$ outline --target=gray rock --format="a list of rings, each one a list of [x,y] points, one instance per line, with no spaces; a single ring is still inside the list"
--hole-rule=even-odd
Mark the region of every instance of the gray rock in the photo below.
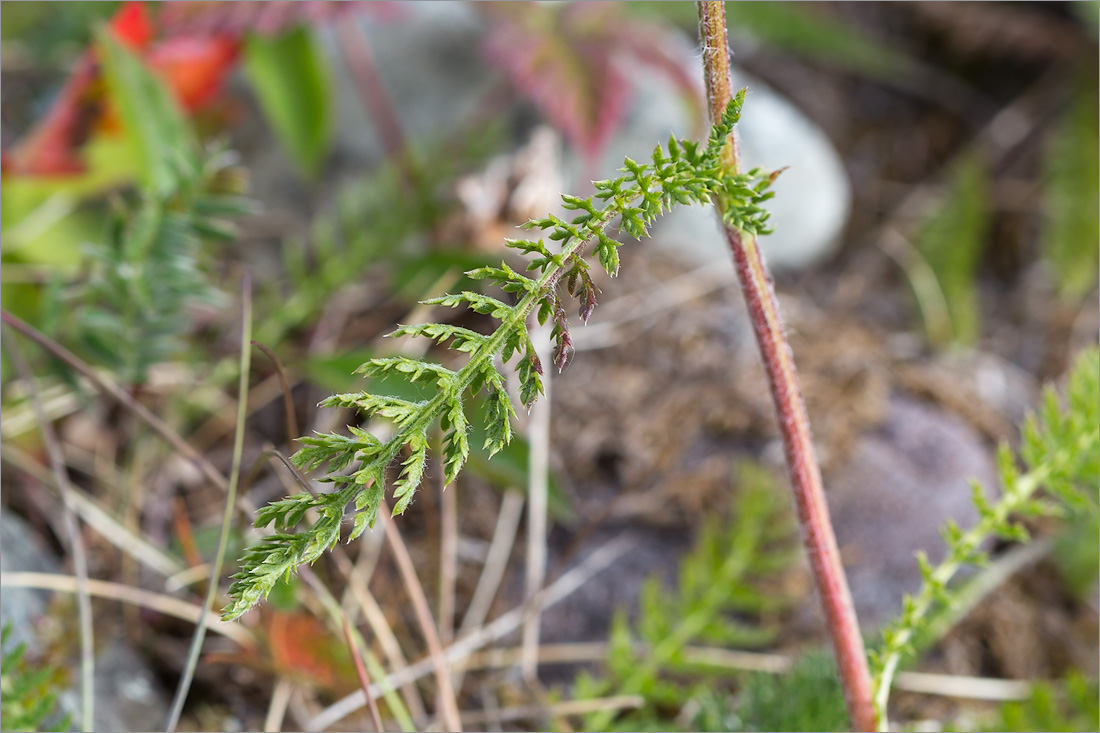
[[[56,573],[60,571],[60,564],[57,558],[41,541],[24,521],[10,511],[5,511],[0,516],[0,569],[4,572],[37,572]],[[40,650],[34,630],[34,622],[44,614],[50,597],[47,592],[28,588],[6,587],[0,595],[0,624],[12,624],[11,641],[12,645],[25,644],[30,655]]]
[[[759,167],[771,171],[789,166],[772,185],[776,196],[767,203],[775,233],[761,239],[761,246],[769,265],[778,270],[805,268],[823,259],[835,249],[847,220],[851,203],[851,189],[843,163],[825,134],[788,100],[757,79],[734,67],[731,74],[734,89],[749,88],[738,130],[744,170]],[[690,119],[672,88],[651,73],[635,72],[635,97],[627,124],[611,144],[602,175],[612,176],[625,155],[639,160],[649,157],[656,143],[666,141],[670,134],[691,139],[699,135],[690,128]],[[695,265],[729,261],[730,255],[712,208],[679,207],[664,216],[653,231],[653,243]]]
[[[934,564],[945,557],[945,545],[938,531],[949,517],[965,528],[978,518],[971,500],[970,479],[977,479],[991,496],[998,486],[995,466],[979,435],[968,424],[932,405],[897,396],[891,398],[888,415],[882,427],[860,439],[846,465],[827,481],[828,501],[856,608],[864,628],[878,627],[900,611],[903,594],[917,591],[921,578],[914,554],[923,549]]]
[[[789,101],[758,80],[735,68],[732,72],[734,88],[750,88],[739,130],[744,166],[773,170],[790,166],[774,183],[775,197],[768,205],[776,232],[761,242],[769,263],[779,269],[807,267],[831,253],[848,217],[852,195],[844,166],[824,133]],[[385,21],[360,20],[365,31],[377,65],[405,130],[411,140],[443,138],[470,116],[495,76],[479,52],[484,21],[466,4],[427,2],[404,6],[403,18]],[[693,139],[699,136],[676,90],[657,71],[632,68],[633,99],[622,129],[616,134],[595,174],[604,178],[614,175],[625,156],[646,160],[657,143],[666,141],[670,134]],[[330,31],[325,40],[338,81],[339,129],[334,160],[366,164],[380,161],[381,151],[377,135],[340,56],[338,45]],[[712,209],[679,207],[654,227],[654,243],[698,265],[730,259]],[[694,38],[680,37],[679,50],[689,73],[701,77]],[[585,167],[570,153],[562,161],[567,181],[576,181]]]
[[[96,637],[95,700],[95,730],[100,731],[134,731],[155,730],[163,726],[168,706],[167,699],[155,676],[142,657],[122,639]],[[61,572],[61,565],[58,559],[20,518],[9,511],[0,515],[0,568],[5,572]],[[25,643],[30,658],[42,652],[41,642],[35,632],[35,624],[47,611],[50,595],[46,592],[27,588],[5,587],[0,595],[0,623],[12,623],[12,644]],[[80,718],[79,659],[75,659],[69,677],[75,687],[58,694],[59,707],[78,726]],[[69,621],[75,635],[78,624],[75,618]],[[73,649],[79,646],[74,636]]]

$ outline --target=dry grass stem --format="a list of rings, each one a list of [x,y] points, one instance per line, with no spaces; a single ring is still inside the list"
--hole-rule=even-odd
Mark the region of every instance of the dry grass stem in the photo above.
[[[77,581],[81,659],[81,714],[83,730],[94,729],[95,690],[94,685],[95,664],[94,637],[90,597],[88,587],[88,571],[86,551],[74,508],[73,490],[58,441],[51,422],[47,418],[30,368],[18,343],[4,331],[3,338],[8,355],[21,379],[26,385],[28,396],[36,416],[56,486],[61,496],[63,510],[62,519]]]
[[[350,614],[355,607],[359,609],[381,647],[392,668],[399,669],[406,667],[408,662],[392,629],[382,609],[370,591],[365,579],[367,574],[359,572],[358,562],[354,567],[341,546],[332,552],[335,563],[348,585],[347,594],[357,604],[349,608],[347,603],[341,605],[350,621],[354,617]],[[407,683],[399,688],[406,705],[413,718],[423,719],[428,716],[419,690],[415,684]],[[366,536],[361,540],[366,541]]]
[[[487,722],[491,719],[501,722],[520,720],[538,719],[547,714],[559,717],[575,715],[583,715],[595,712],[634,709],[644,706],[646,700],[639,694],[582,700],[571,700],[554,703],[545,706],[523,706],[503,708],[489,712],[485,711],[473,711],[462,714],[463,722],[472,726]]]
[[[370,692],[370,680],[349,622],[344,616],[344,632],[346,641],[354,662],[358,679],[367,701],[371,719],[374,725],[374,730],[380,733],[384,730],[374,696]]]
[[[467,608],[459,633],[460,638],[481,627],[488,615],[509,562],[522,515],[525,498],[523,493],[517,489],[509,489],[504,494],[485,562],[473,596]],[[461,692],[465,669],[464,665],[460,662],[455,665],[454,678],[455,689]]]
[[[435,671],[438,685],[440,709],[437,713],[440,717],[446,729],[452,731],[461,731],[461,724],[456,696],[451,681],[450,674],[437,631],[434,625],[426,596],[417,576],[411,558],[395,521],[389,515],[389,507],[383,502],[379,517],[407,592],[413,605],[416,617],[429,650],[430,659]]]
[[[293,441],[299,434],[296,413],[294,406],[290,382],[286,371],[280,359],[269,347],[252,339],[252,344],[263,352],[274,363],[282,392],[287,432],[287,441]]]
[[[563,600],[626,552],[636,541],[628,535],[623,535],[603,545],[537,595],[533,601],[545,609]],[[451,644],[445,651],[446,661],[451,664],[464,660],[476,651],[516,630],[522,624],[525,606],[520,606],[509,611],[483,627]],[[365,698],[360,690],[329,706],[320,714],[307,722],[306,729],[322,731],[363,707]],[[416,680],[434,671],[436,663],[432,657],[418,661],[403,669],[393,671],[382,683],[399,686]],[[374,682],[370,688],[376,696],[381,690],[380,682]]]
[[[280,677],[274,687],[262,727],[265,733],[276,733],[282,730],[291,695],[295,684],[286,677]]]
[[[84,523],[124,553],[169,579],[181,572],[188,572],[181,561],[153,545],[120,523],[113,517],[94,499],[76,487],[71,487],[72,508]],[[0,458],[53,489],[58,490],[55,478],[23,451],[14,445],[6,443],[0,446]]]
[[[443,473],[440,469],[441,515],[439,601],[439,631],[440,639],[443,644],[449,643],[454,635],[455,599],[457,570],[458,524],[457,483],[452,483],[449,487],[442,484]]]
[[[541,608],[531,601],[543,586],[546,570],[546,549],[551,401],[553,369],[548,368],[543,378],[543,397],[532,406],[528,423],[528,441],[529,445],[526,582],[527,613],[524,620],[522,639],[523,646],[527,651],[521,662],[522,673],[529,683],[537,681],[537,653],[541,620]],[[531,338],[543,363],[550,364],[550,328],[545,326],[532,329]]]
[[[209,612],[204,613],[201,606],[166,595],[112,582],[88,579],[88,592],[91,596],[114,600],[145,608],[192,623],[197,623],[203,617],[209,629],[245,647],[251,648],[255,646],[255,639],[243,625],[223,622],[217,614]],[[0,586],[32,588],[70,593],[77,593],[77,579],[71,575],[31,572],[2,572],[0,576]]]

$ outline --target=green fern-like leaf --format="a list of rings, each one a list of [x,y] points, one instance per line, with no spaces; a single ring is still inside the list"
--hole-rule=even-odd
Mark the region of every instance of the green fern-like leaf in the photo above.
[[[986,729],[992,731],[1093,731],[1100,723],[1100,705],[1097,701],[1100,696],[1096,680],[1089,680],[1078,672],[1072,672],[1066,679],[1063,685],[1056,686],[1048,682],[1040,682],[1035,684],[1027,701],[1005,703],[1001,708],[996,723]]]
[[[986,241],[991,219],[988,197],[988,175],[980,158],[972,156],[962,159],[953,172],[944,204],[926,219],[916,239],[916,247],[933,274],[938,288],[936,303],[942,303],[945,308],[935,308],[931,302],[920,301],[927,334],[933,345],[942,347],[952,343],[971,344],[977,339],[980,329],[980,311],[977,296],[976,273]],[[931,296],[922,294],[925,300]]]
[[[937,611],[949,606],[957,591],[948,585],[963,565],[984,563],[985,555],[979,548],[991,536],[1026,542],[1028,534],[1016,518],[1066,511],[1096,517],[1100,493],[1100,354],[1094,347],[1078,355],[1067,380],[1064,399],[1060,400],[1053,389],[1047,388],[1040,409],[1026,420],[1019,458],[1026,470],[1017,468],[1017,457],[1004,445],[998,455],[1002,493],[996,502],[985,499],[980,486],[975,487],[975,503],[980,516],[976,524],[965,531],[949,520],[942,531],[948,551],[944,561],[933,567],[923,555],[918,555],[923,581],[917,595],[905,598],[901,616],[884,630],[880,647],[871,654],[875,677],[875,701],[880,715],[884,715],[893,677],[902,661],[915,653],[914,640],[926,628]],[[1037,501],[1035,495],[1042,489],[1053,501]]]
[[[601,266],[612,276],[619,270],[618,242],[610,235],[615,232],[641,238],[658,216],[674,205],[718,203],[725,219],[752,235],[767,233],[767,212],[760,206],[769,196],[770,177],[757,169],[744,175],[724,170],[719,154],[739,118],[745,90],[734,98],[703,149],[692,142],[672,142],[667,153],[659,146],[648,164],[626,159],[620,178],[593,183],[596,193],[590,198],[563,196],[565,209],[577,213],[569,222],[553,215],[526,223],[525,229],[543,231],[544,239],[531,243],[507,242],[507,246],[535,255],[527,267],[536,277],[524,277],[507,266],[474,270],[469,276],[489,282],[518,297],[514,304],[477,292],[465,291],[424,301],[441,307],[464,307],[500,322],[489,336],[443,324],[402,325],[390,335],[426,337],[469,355],[465,364],[456,371],[405,360],[376,360],[363,366],[366,373],[403,372],[415,380],[430,374],[437,390],[431,398],[416,403],[366,392],[335,395],[323,401],[321,406],[353,408],[367,416],[387,418],[395,424],[395,434],[382,444],[314,436],[304,443],[301,465],[353,467],[352,476],[329,476],[344,487],[330,494],[301,501],[318,510],[334,511],[355,501],[354,533],[374,524],[379,503],[359,500],[362,492],[381,492],[387,467],[404,449],[410,450],[394,488],[395,514],[405,511],[423,477],[429,430],[439,421],[444,432],[444,470],[447,481],[455,477],[468,456],[467,422],[461,406],[464,393],[485,390],[497,398],[486,415],[496,422],[487,427],[487,446],[492,452],[507,444],[512,434],[509,421],[515,412],[504,394],[504,380],[494,362],[499,356],[504,363],[518,353],[515,369],[520,381],[520,402],[529,407],[541,393],[544,368],[527,333],[528,318],[533,314],[543,323],[554,318],[554,366],[565,367],[571,347],[560,285],[580,299],[581,317],[587,319],[595,305],[595,291],[583,257],[591,246]],[[317,532],[316,525],[301,532],[304,539],[274,541],[281,549],[271,561],[255,551],[246,556],[230,592],[232,601],[224,616],[233,619],[248,610],[270,587],[269,578],[274,570],[289,574],[300,562],[312,562],[319,554],[314,549],[335,542],[331,524],[325,523],[319,543],[307,539]],[[557,242],[558,251],[552,252],[544,241]]]
[[[196,303],[217,302],[219,296],[200,264],[202,243],[235,239],[236,232],[228,219],[249,213],[252,207],[240,195],[242,187],[233,157],[225,152],[212,152],[201,155],[175,151],[160,168],[160,186],[143,188],[138,204],[118,212],[106,242],[88,246],[86,251],[92,266],[90,278],[72,288],[63,296],[74,315],[71,323],[77,341],[101,362],[115,369],[126,384],[144,383],[150,367],[180,352],[184,335],[192,323],[187,310]]]
[[[736,621],[732,614],[755,614],[772,608],[757,587],[761,578],[786,571],[798,557],[797,531],[789,505],[775,487],[772,475],[765,469],[744,463],[739,469],[737,502],[729,526],[708,522],[694,548],[681,562],[678,589],[670,593],[655,577],[646,582],[640,596],[637,628],[632,630],[624,615],[617,616],[612,628],[607,664],[609,677],[603,693],[641,695],[647,698],[647,707],[623,721],[630,725],[641,723],[656,712],[652,707],[665,695],[685,699],[684,690],[670,685],[661,676],[668,671],[701,671],[684,663],[683,648],[692,642],[744,648],[768,643],[775,634],[765,624]],[[611,728],[615,714],[603,711],[586,717],[584,729],[597,731]],[[643,656],[637,652],[638,641],[648,650]]]
[[[45,666],[36,667],[25,660],[26,647],[22,644],[10,646],[12,625],[7,622],[0,631],[0,649],[2,653],[2,662],[0,676],[0,731],[61,731],[70,729],[69,716],[61,716],[57,709],[57,694],[64,689],[64,671]]]
[[[1098,102],[1095,72],[1091,69],[1082,73],[1074,99],[1049,146],[1044,164],[1045,171],[1044,204],[1046,222],[1044,247],[1056,277],[1060,293],[1067,299],[1076,299],[1086,295],[1096,282],[1100,236],[1100,216],[1096,204],[1100,191],[1100,116],[1097,111]]]

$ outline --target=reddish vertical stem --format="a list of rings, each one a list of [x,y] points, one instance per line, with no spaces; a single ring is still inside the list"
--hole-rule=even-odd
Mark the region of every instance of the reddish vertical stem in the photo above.
[[[345,54],[345,60],[355,82],[365,107],[374,124],[388,159],[395,162],[408,184],[415,189],[419,183],[417,172],[410,157],[406,139],[391,98],[382,79],[362,29],[352,18],[336,24],[337,37]]]
[[[851,723],[855,730],[870,731],[877,727],[872,698],[872,686],[864,647],[828,511],[823,485],[791,351],[786,341],[770,277],[755,238],[727,225],[725,231],[767,375],[788,462],[803,539],[832,641]],[[718,122],[730,99],[729,58],[723,2],[698,2],[699,24],[711,121]],[[723,161],[729,171],[738,171],[739,154],[734,134],[723,152]]]

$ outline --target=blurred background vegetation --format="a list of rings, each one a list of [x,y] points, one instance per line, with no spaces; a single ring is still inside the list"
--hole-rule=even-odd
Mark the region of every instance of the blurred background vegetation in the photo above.
[[[699,116],[693,3],[475,3],[424,27],[423,42],[454,62],[427,71],[469,77],[468,103],[424,104],[453,85],[402,87],[405,72],[382,40],[429,12],[397,3],[3,3],[0,17],[2,306],[125,388],[224,472],[229,465],[242,273],[253,275],[256,338],[281,360],[253,359],[245,466],[272,447],[290,453],[299,434],[340,429],[350,416],[315,411],[322,396],[357,388],[356,365],[395,348],[380,336],[422,316],[418,301],[449,289],[477,286],[462,273],[501,260],[501,239],[601,166],[606,151],[640,114],[634,103],[652,78],[671,89],[668,100]],[[882,414],[850,429],[829,415],[859,412],[850,388],[912,394],[974,427],[990,457],[997,441],[1018,439],[1016,427],[1043,382],[1059,380],[1078,351],[1097,342],[1100,223],[1097,3],[738,3],[726,4],[735,64],[772,87],[824,131],[843,162],[853,197],[841,239],[825,263],[779,274],[776,287],[794,312],[796,360],[808,364],[807,397],[825,454],[845,460]],[[716,469],[692,473],[655,461],[664,437],[639,444],[589,431],[553,431],[551,581],[600,532],[638,533],[662,555],[656,567],[619,575],[630,590],[547,610],[547,652],[566,661],[542,667],[549,690],[530,690],[509,667],[471,667],[459,699],[473,723],[525,729],[837,729],[844,724],[800,562],[791,556],[781,470],[768,453],[770,413],[725,384],[699,381],[698,394],[742,395],[725,416],[643,423],[663,436],[703,421],[711,432],[678,452],[708,452]],[[34,379],[78,490],[93,576],[198,602],[216,543],[222,493],[78,373],[45,352],[31,351]],[[903,693],[895,717],[949,727],[1096,729],[1096,518],[1034,527],[1057,550],[1004,586],[1024,617],[1049,619],[1029,640],[1049,651],[1010,658],[997,641],[1019,628],[985,607],[928,657],[929,670],[974,676],[1048,680],[1009,705]],[[196,730],[307,724],[328,704],[357,687],[344,638],[314,589],[296,580],[246,623],[252,645],[209,639],[185,720]],[[401,523],[432,601],[462,618],[473,598],[486,594],[497,615],[522,601],[523,533],[517,507],[528,484],[531,437],[524,423],[521,439],[491,461],[475,451],[457,511],[429,491]],[[3,505],[69,564],[59,507],[25,381],[3,355]],[[58,725],[49,689],[72,667],[75,611],[59,593],[12,657],[5,642],[5,730]],[[401,579],[375,540],[363,539],[343,558],[362,574],[359,586],[334,562],[316,567],[356,623],[365,586],[378,602],[365,649],[390,669],[424,654]],[[96,632],[136,648],[161,687],[176,685],[192,627],[184,621],[104,600],[97,602]],[[650,318],[677,338],[734,303],[700,291]],[[383,718],[422,730],[436,690],[428,678],[383,701]],[[664,379],[611,341],[577,357],[613,370],[618,384]],[[633,491],[631,465],[672,471],[660,480],[685,487],[649,502]],[[286,473],[256,475],[247,495],[255,505],[296,490]],[[690,268],[643,249],[637,267],[669,280]],[[540,123],[553,129],[573,166],[527,142]],[[601,394],[567,370],[559,383],[601,412]],[[243,512],[233,531],[230,561],[253,535]],[[639,288],[607,282],[601,300],[625,299]],[[817,312],[828,314],[818,340],[798,330]],[[457,521],[458,557],[447,557],[441,536]],[[970,389],[965,380],[991,363],[995,376]],[[882,366],[844,382],[849,362]],[[492,617],[486,608],[460,630],[473,634]],[[8,690],[28,704],[9,722]],[[165,558],[160,572],[147,568],[148,545]],[[760,657],[723,656],[713,650],[752,650]],[[505,561],[493,580],[491,552]]]

